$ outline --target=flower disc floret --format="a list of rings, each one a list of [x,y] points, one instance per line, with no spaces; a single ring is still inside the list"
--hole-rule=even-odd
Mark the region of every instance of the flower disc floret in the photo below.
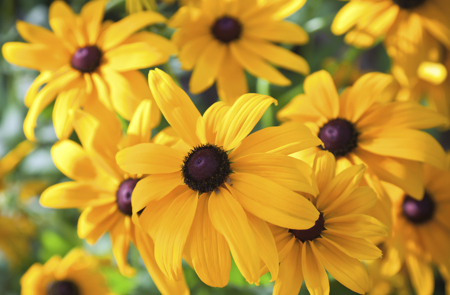
[[[304,230],[292,230],[294,229],[289,230],[297,239],[303,242],[310,241],[311,241],[319,237],[322,231],[325,230],[324,224],[325,224],[323,213],[321,213],[314,226],[308,229]]]
[[[47,295],[80,295],[79,289],[75,283],[69,280],[61,280],[59,281],[55,281],[49,284],[47,288]]]
[[[116,194],[116,199],[118,206],[119,210],[126,215],[131,216],[132,214],[132,208],[131,199],[132,193],[137,183],[140,179],[128,179],[124,181],[123,181],[119,187]]]
[[[407,195],[405,197],[403,201],[402,207],[403,213],[407,220],[415,224],[421,224],[425,223],[429,221],[433,218],[435,210],[435,204],[434,202],[428,193],[425,193],[422,200],[417,200]]]
[[[392,1],[400,7],[404,9],[411,9],[417,7],[421,5],[426,1],[424,0],[394,0]]]
[[[236,40],[240,38],[242,31],[242,26],[240,22],[236,19],[232,17],[225,16],[217,20],[212,27],[211,31],[215,37],[219,40],[224,43],[228,43]]]
[[[209,144],[194,147],[185,158],[183,163],[182,170],[184,181],[191,189],[200,192],[198,193],[210,192],[216,189],[226,181],[231,171],[230,163],[228,158],[228,154],[220,147]]]
[[[331,120],[321,127],[318,136],[322,141],[324,145],[324,148],[332,153],[337,157],[344,156],[348,153],[352,151],[357,145],[358,134],[353,124],[348,121],[344,119],[335,119]]]
[[[72,67],[77,70],[83,73],[90,73],[95,71],[100,64],[100,59],[101,61],[102,54],[100,50],[97,46],[87,46],[89,47],[80,48],[76,51],[72,57],[71,62]]]

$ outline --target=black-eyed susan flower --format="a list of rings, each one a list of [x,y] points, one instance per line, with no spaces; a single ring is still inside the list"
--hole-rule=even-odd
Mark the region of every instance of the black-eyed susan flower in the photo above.
[[[301,0],[260,1],[254,0],[243,1],[233,0],[221,0],[219,1],[202,1],[199,6],[186,6],[180,9],[170,21],[170,25],[178,29],[171,38],[180,49],[179,56],[183,70],[193,70],[189,85],[190,91],[195,94],[202,92],[217,82],[219,96],[231,103],[248,91],[244,70],[255,76],[266,80],[273,84],[284,86],[292,83],[275,68],[271,64],[303,74],[309,74],[309,66],[303,58],[282,47],[275,45],[271,42],[294,44],[305,44],[308,40],[308,34],[296,24],[282,20],[302,7],[305,1]]]
[[[23,158],[29,154],[34,148],[34,144],[28,141],[24,141],[20,143],[12,150],[0,160],[0,191],[4,190],[4,184],[3,180],[4,176],[11,172],[20,162]]]
[[[89,103],[93,100],[100,100],[108,109],[117,111],[120,115],[129,120],[142,99],[150,98],[144,76],[136,70],[160,64],[168,60],[169,55],[175,53],[176,48],[169,40],[150,32],[135,32],[151,24],[164,22],[165,18],[156,12],[150,11],[133,14],[115,23],[108,21],[102,22],[105,8],[105,1],[89,1],[83,8],[80,15],[75,15],[64,1],[53,1],[49,11],[49,21],[53,32],[21,21],[17,21],[17,28],[22,37],[30,43],[12,42],[6,43],[1,50],[7,61],[17,65],[34,69],[41,72],[29,89],[24,102],[30,108],[24,122],[24,132],[28,139],[35,140],[34,130],[37,118],[41,111],[56,98],[53,114],[53,119],[56,133],[59,138],[66,138],[71,134],[74,111],[81,107],[90,112],[96,112]]]
[[[355,292],[363,294],[370,290],[369,277],[366,269],[360,260],[370,260],[379,258],[383,253],[368,239],[372,237],[386,235],[384,227],[378,220],[366,214],[377,202],[377,197],[374,191],[369,187],[359,185],[365,171],[364,165],[355,165],[335,175],[336,167],[335,157],[330,152],[322,151],[317,154],[315,160],[313,168],[315,180],[319,193],[316,197],[311,197],[311,202],[321,214],[312,227],[302,230],[281,227],[272,225],[271,229],[276,241],[280,259],[280,273],[274,287],[274,294],[293,295],[299,293],[303,280],[310,294],[329,294],[330,290],[328,277],[326,271],[343,285]]]
[[[417,294],[422,295],[432,295],[434,288],[434,281],[433,266],[438,266],[448,285],[449,281],[448,272],[450,268],[450,223],[448,217],[450,213],[450,194],[448,188],[450,181],[450,155],[447,155],[444,171],[425,164],[424,182],[425,192],[421,201],[413,198],[403,191],[391,186],[387,187],[389,194],[393,200],[393,209],[394,219],[392,236],[385,246],[387,250],[381,266],[381,272],[386,275],[394,275],[399,272],[402,266],[406,266],[412,284]]]
[[[447,124],[447,119],[443,116],[414,102],[391,102],[396,93],[392,76],[379,73],[370,73],[363,76],[351,87],[347,88],[339,97],[331,77],[326,71],[320,71],[307,77],[304,84],[305,94],[301,94],[293,99],[289,104],[278,113],[278,118],[282,121],[304,122],[321,139],[324,144],[323,148],[334,154],[337,159],[337,170],[341,171],[351,165],[363,163],[367,165],[369,173],[376,175],[379,179],[393,184],[403,189],[415,198],[421,199],[424,193],[423,180],[423,163],[428,163],[438,167],[443,167],[444,151],[437,141],[429,134],[420,130]],[[294,155],[303,159],[311,158],[323,147],[316,147]]]
[[[45,294],[52,295],[112,295],[107,285],[104,277],[99,270],[100,262],[97,258],[89,255],[84,251],[80,249],[73,249],[62,259],[58,256],[54,256],[47,261],[44,265],[37,263],[33,264],[21,278],[21,295],[41,295]]]
[[[128,276],[134,275],[135,270],[128,265],[127,258],[129,247],[131,242],[138,248],[151,276],[159,289],[165,294],[185,294],[189,292],[183,280],[176,282],[168,280],[160,271],[154,260],[152,239],[133,224],[131,220],[132,211],[131,196],[136,185],[143,175],[128,174],[121,170],[115,162],[115,155],[120,149],[130,145],[150,141],[152,104],[151,100],[144,100],[138,108],[129,125],[126,137],[123,138],[119,122],[113,113],[105,111],[100,122],[90,115],[81,111],[76,113],[75,129],[84,147],[70,140],[61,140],[52,147],[52,156],[56,166],[66,175],[74,181],[57,184],[44,191],[41,197],[41,204],[53,208],[79,208],[83,209],[78,222],[78,236],[93,244],[106,232],[110,233],[112,244],[112,249],[121,273]],[[160,144],[170,144],[178,140],[177,136],[172,134],[169,129],[158,134],[151,141]]]
[[[295,151],[322,144],[304,124],[296,123],[282,127],[270,127],[249,135],[265,111],[276,100],[265,95],[253,94],[243,95],[231,106],[223,102],[214,103],[202,116],[185,92],[177,86],[167,74],[158,69],[149,73],[149,84],[156,101],[168,122],[183,139],[173,147],[149,143],[136,145],[120,151],[115,159],[124,171],[134,174],[150,174],[137,184],[132,199],[133,214],[143,210],[138,222],[154,238],[156,260],[162,271],[170,277],[180,279],[183,253],[202,280],[209,285],[222,287],[227,284],[230,270],[230,250],[239,269],[249,283],[258,282],[260,275],[260,257],[276,279],[278,272],[278,259],[274,240],[265,221],[282,226],[300,229],[312,227],[320,214],[309,201],[294,192],[317,194],[310,181],[311,168],[303,162],[288,156]]]
[[[380,38],[386,36],[386,40],[392,38],[393,43],[387,44],[406,51],[414,49],[410,47],[419,46],[425,47],[429,45],[423,43],[417,42],[420,37],[420,32],[422,29],[427,31],[450,49],[450,19],[447,17],[450,12],[450,3],[445,0],[350,0],[337,14],[333,22],[331,29],[334,34],[339,35],[348,32],[345,37],[345,41],[356,46],[365,48],[371,46]]]

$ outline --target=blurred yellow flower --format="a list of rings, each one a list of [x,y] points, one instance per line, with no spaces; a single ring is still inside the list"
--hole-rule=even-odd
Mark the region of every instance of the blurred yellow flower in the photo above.
[[[431,164],[437,167],[443,167],[445,152],[437,141],[429,134],[420,130],[447,124],[449,120],[441,115],[414,102],[392,102],[397,90],[392,76],[379,73],[370,73],[363,76],[351,87],[347,88],[339,97],[331,77],[326,71],[320,71],[307,77],[304,84],[305,94],[300,94],[278,113],[278,118],[285,122],[303,122],[323,141],[325,149],[333,153],[337,159],[337,171],[341,171],[350,166],[362,163],[366,164],[368,168],[368,173],[376,175],[379,179],[393,184],[403,189],[416,199],[421,199],[424,193],[423,180],[423,163]],[[320,147],[316,147],[298,153],[294,156],[311,162]]]
[[[157,10],[157,4],[155,0],[126,0],[126,9],[129,14],[135,13],[147,10]],[[180,0],[179,3],[180,6],[185,5],[195,5],[199,4],[202,0]],[[163,0],[159,1],[168,4],[172,4],[176,2],[178,0]]]
[[[310,294],[330,294],[330,288],[327,273],[351,290],[360,294],[368,292],[370,286],[368,272],[360,260],[370,260],[380,258],[383,252],[367,239],[374,237],[386,235],[386,231],[383,225],[376,219],[366,214],[377,203],[377,197],[374,191],[368,186],[358,186],[365,172],[365,165],[356,165],[348,168],[336,175],[336,159],[330,152],[323,151],[316,154],[313,169],[315,177],[315,185],[320,193],[315,197],[311,197],[311,202],[321,214],[311,229],[299,230],[275,226],[270,227],[276,241],[280,259],[280,271],[279,276],[275,283],[273,295],[295,295],[299,293],[303,279]]]
[[[244,69],[254,76],[264,79],[273,84],[284,86],[292,84],[288,79],[269,63],[306,75],[309,71],[309,66],[303,58],[290,51],[272,43],[305,44],[308,40],[308,34],[297,24],[282,20],[304,6],[305,0],[293,0],[266,1],[248,0],[244,1],[232,0],[225,0],[211,1],[203,0],[199,6],[187,6],[180,8],[170,21],[169,25],[179,29],[173,34],[172,39],[180,49],[179,56],[183,70],[193,70],[189,85],[190,91],[195,94],[203,92],[217,81],[218,92],[221,98],[231,103],[248,91]]]
[[[121,149],[131,145],[152,142],[159,144],[172,144],[179,139],[170,128],[161,132],[151,140],[151,117],[160,113],[156,105],[149,100],[144,100],[140,104],[129,125],[126,137],[122,136],[121,126],[115,115],[105,109],[99,120],[84,112],[77,111],[74,124],[76,132],[82,143],[83,147],[70,140],[61,140],[52,147],[52,156],[56,166],[67,176],[75,181],[56,184],[43,192],[40,200],[42,205],[54,208],[79,208],[83,210],[78,222],[78,234],[80,238],[84,238],[91,244],[96,242],[107,230],[111,236],[113,252],[118,264],[120,272],[127,276],[133,276],[136,271],[127,264],[127,256],[131,241],[137,247],[157,287],[165,294],[185,294],[189,292],[183,280],[177,282],[169,280],[163,275],[154,261],[153,242],[151,238],[132,223],[131,217],[132,213],[131,200],[134,188],[143,176],[139,175],[126,173],[119,168],[115,162],[115,155]]]
[[[62,140],[71,134],[74,111],[80,108],[95,114],[98,110],[92,106],[92,101],[99,100],[109,109],[117,111],[121,116],[129,120],[142,99],[151,97],[144,76],[137,70],[164,63],[176,50],[175,46],[168,40],[158,35],[146,31],[134,33],[139,30],[154,23],[165,22],[165,18],[156,12],[150,11],[133,14],[115,23],[108,21],[102,22],[106,1],[100,0],[87,2],[79,15],[75,15],[64,1],[54,1],[50,7],[49,18],[53,32],[21,21],[17,21],[17,28],[22,37],[31,43],[7,42],[1,50],[6,60],[17,65],[35,69],[41,72],[29,89],[25,99],[26,106],[30,108],[24,122],[24,132],[28,139],[35,140],[34,130],[37,118],[41,111],[57,97],[53,112],[53,119],[57,136]]]
[[[47,261],[44,265],[37,263],[33,264],[21,278],[21,295],[65,294],[86,295],[113,295],[110,291],[107,285],[104,277],[100,272],[98,259],[89,255],[81,249],[73,249],[62,259],[58,256],[54,256]]]
[[[132,199],[133,214],[143,210],[138,222],[154,238],[156,260],[162,271],[171,278],[177,279],[181,276],[182,256],[193,266],[202,281],[209,285],[223,287],[228,283],[231,262],[230,250],[238,268],[249,283],[258,283],[260,276],[260,258],[266,264],[274,280],[278,274],[278,259],[274,240],[265,221],[282,226],[300,229],[312,227],[319,214],[309,201],[294,192],[317,194],[311,185],[311,168],[305,163],[286,155],[299,150],[319,145],[320,141],[307,127],[299,123],[283,127],[270,127],[249,135],[268,107],[277,101],[265,95],[253,94],[243,95],[231,106],[223,102],[214,103],[202,116],[185,92],[175,84],[167,74],[157,69],[149,72],[149,82],[152,93],[165,118],[183,140],[171,147],[149,143],[136,145],[120,151],[116,158],[120,167],[127,172],[134,174],[150,174],[137,184]]]
[[[413,49],[412,46],[429,46],[425,43],[417,42],[421,35],[421,31],[425,30],[431,34],[435,38],[450,48],[450,18],[447,17],[450,13],[450,3],[446,0],[350,0],[337,14],[332,24],[331,30],[334,34],[339,35],[348,32],[345,37],[345,41],[358,47],[366,48],[373,45],[380,38],[386,36],[388,51],[390,46],[407,51]]]
[[[445,163],[445,169],[441,170],[425,164],[424,184],[425,188],[423,199],[419,201],[413,198],[403,191],[391,186],[387,186],[388,192],[394,203],[394,221],[391,239],[386,244],[387,250],[381,266],[381,272],[385,275],[392,276],[399,272],[400,268],[405,264],[413,286],[418,295],[432,294],[434,289],[434,282],[433,265],[438,266],[447,284],[450,283],[448,272],[450,268],[450,222],[448,217],[450,213],[450,192],[448,188],[450,181],[450,154],[448,154]]]
[[[31,252],[31,240],[34,236],[36,231],[35,225],[26,217],[22,215],[10,217],[6,216],[0,216],[0,250],[3,252],[13,268],[18,266],[26,260]]]
[[[12,150],[5,156],[0,160],[0,191],[4,189],[4,184],[3,179],[5,175],[9,173],[19,164],[21,160],[31,152],[34,148],[34,144],[28,141],[24,141],[20,143]]]

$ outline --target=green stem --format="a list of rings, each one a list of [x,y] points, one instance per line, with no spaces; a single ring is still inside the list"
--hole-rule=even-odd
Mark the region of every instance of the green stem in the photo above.
[[[264,128],[269,127],[274,125],[274,106],[270,105],[264,114],[261,119],[261,124],[263,129]],[[259,78],[257,80],[256,87],[257,93],[270,96],[270,86],[269,82],[263,79]]]

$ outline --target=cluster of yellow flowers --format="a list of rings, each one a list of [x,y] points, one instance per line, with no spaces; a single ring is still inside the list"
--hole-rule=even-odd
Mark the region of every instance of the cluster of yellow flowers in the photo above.
[[[116,22],[103,21],[106,1],[94,0],[87,3],[77,16],[65,2],[56,1],[50,6],[49,21],[52,31],[19,21],[16,28],[28,43],[10,42],[2,47],[3,56],[11,63],[41,71],[24,98],[29,109],[24,125],[25,136],[33,142],[37,116],[56,98],[52,120],[59,140],[51,150],[53,161],[60,171],[73,180],[51,186],[42,193],[40,201],[43,206],[55,208],[78,208],[82,210],[78,223],[78,236],[93,244],[107,231],[111,236],[113,252],[122,275],[133,276],[136,270],[126,262],[131,242],[135,245],[156,285],[163,294],[190,294],[181,269],[183,259],[192,267],[203,282],[216,288],[228,285],[232,256],[243,277],[250,283],[258,284],[261,276],[269,272],[274,283],[273,294],[299,294],[303,281],[310,294],[330,294],[328,274],[356,293],[389,294],[392,290],[384,286],[404,269],[418,295],[431,295],[434,287],[433,267],[437,266],[445,280],[450,281],[450,157],[432,136],[421,130],[449,126],[450,106],[450,83],[447,73],[450,69],[450,6],[447,0],[352,0],[339,11],[330,29],[336,34],[347,33],[345,41],[360,47],[370,47],[381,37],[392,61],[392,74],[368,73],[358,78],[353,85],[339,92],[330,74],[322,70],[306,76],[303,91],[276,114],[282,125],[267,127],[252,133],[257,123],[276,100],[264,94],[249,94],[245,72],[281,87],[292,83],[275,66],[308,75],[311,69],[304,58],[274,43],[303,44],[308,43],[308,35],[300,26],[284,19],[302,7],[307,0],[218,0],[186,1],[167,23],[176,30],[170,40],[143,28],[167,20],[155,10],[155,1],[126,1],[130,15]],[[95,275],[95,262],[76,249],[63,259],[54,258],[43,266],[36,264],[22,278],[22,294],[110,294],[103,280]],[[193,70],[188,86],[191,93],[201,93],[215,83],[221,101],[214,103],[202,115],[186,93],[168,74],[159,69],[149,71],[148,82],[139,70],[164,64],[176,53],[183,70]],[[151,131],[161,122],[161,113],[170,125],[155,135]],[[418,103],[425,93],[430,100],[431,109]],[[124,134],[118,115],[130,122]],[[74,130],[82,145],[69,139]],[[89,276],[89,285],[82,279]]]

